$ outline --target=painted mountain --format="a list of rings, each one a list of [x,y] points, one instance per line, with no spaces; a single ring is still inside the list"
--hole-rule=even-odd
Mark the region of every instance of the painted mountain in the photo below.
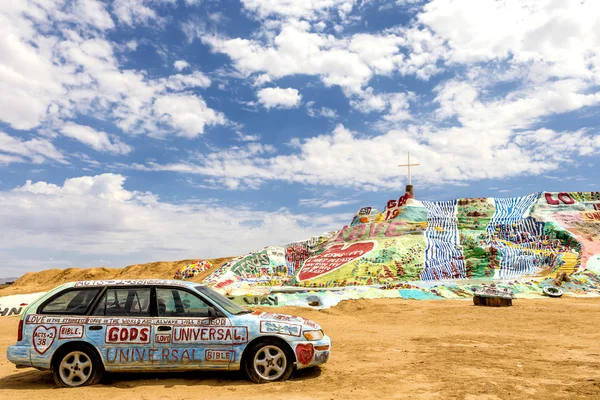
[[[600,192],[568,192],[557,193],[543,192],[522,197],[504,198],[469,198],[438,202],[415,200],[407,194],[388,202],[382,212],[372,207],[361,207],[350,224],[337,231],[303,241],[282,246],[272,246],[235,258],[215,271],[204,281],[216,287],[295,286],[318,288],[356,286],[392,286],[401,282],[423,282],[474,279],[507,280],[525,277],[552,278],[563,270],[569,275],[576,273],[600,273]]]

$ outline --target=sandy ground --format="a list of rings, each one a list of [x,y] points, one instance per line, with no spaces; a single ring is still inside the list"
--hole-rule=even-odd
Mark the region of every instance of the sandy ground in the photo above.
[[[396,398],[417,399],[600,399],[600,299],[560,299],[516,300],[514,307],[502,308],[474,307],[470,301],[412,301],[391,299],[347,301],[332,309],[321,311],[298,308],[281,308],[277,310],[318,321],[332,338],[333,348],[329,362],[323,368],[298,372],[292,380],[273,384],[254,385],[235,372],[210,372],[159,374],[130,374],[110,375],[99,385],[76,389],[55,389],[50,373],[29,369],[17,370],[5,358],[6,347],[14,342],[18,319],[2,318],[0,326],[0,399],[174,399],[192,398],[209,399],[388,399]]]

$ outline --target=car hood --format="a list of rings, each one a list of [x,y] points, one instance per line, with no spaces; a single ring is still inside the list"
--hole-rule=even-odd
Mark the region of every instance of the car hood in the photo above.
[[[273,313],[269,312],[256,311],[251,314],[263,321],[273,321],[277,322],[295,324],[299,324],[303,326],[303,330],[317,330],[321,329],[320,325],[313,321],[302,317],[292,316],[290,315]]]

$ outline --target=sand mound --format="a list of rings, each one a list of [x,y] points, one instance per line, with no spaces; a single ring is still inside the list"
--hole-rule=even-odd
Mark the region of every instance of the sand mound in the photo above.
[[[102,267],[82,269],[83,268],[53,269],[32,273],[27,273],[20,278],[13,284],[0,290],[0,297],[16,294],[22,294],[39,292],[49,290],[59,285],[69,282],[85,280],[135,279],[145,279],[149,278],[168,279],[172,279],[175,272],[180,268],[194,261],[195,260],[182,260],[180,261],[163,261],[144,264],[137,264],[128,266],[125,268],[106,268]],[[209,260],[213,266],[191,280],[195,282],[201,282],[204,278],[212,273],[216,269],[232,258],[226,257]]]

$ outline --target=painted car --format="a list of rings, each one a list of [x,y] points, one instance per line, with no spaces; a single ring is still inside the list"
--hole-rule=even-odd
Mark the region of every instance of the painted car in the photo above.
[[[318,324],[305,318],[247,310],[207,286],[180,281],[146,280],[115,281],[87,281],[70,283],[57,287],[29,305],[22,315],[19,325],[17,343],[7,349],[7,358],[19,367],[31,367],[52,371],[57,385],[61,387],[74,387],[97,383],[105,372],[201,370],[243,370],[251,380],[258,383],[288,379],[294,370],[320,365],[328,360],[331,343]]]

